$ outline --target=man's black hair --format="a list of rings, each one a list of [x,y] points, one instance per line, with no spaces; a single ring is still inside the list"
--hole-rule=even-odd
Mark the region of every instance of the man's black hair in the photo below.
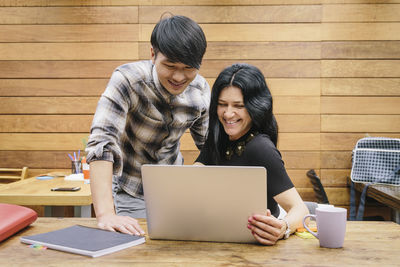
[[[183,16],[171,16],[173,17],[166,18],[159,21],[153,30],[151,37],[151,43],[156,57],[158,52],[160,52],[172,62],[179,62],[192,67],[199,69],[207,46],[206,39],[203,31],[199,25],[190,18]]]

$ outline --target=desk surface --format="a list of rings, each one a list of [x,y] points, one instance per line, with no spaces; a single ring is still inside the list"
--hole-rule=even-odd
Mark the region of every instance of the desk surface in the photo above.
[[[65,181],[63,177],[58,177],[50,180],[39,180],[35,178],[30,178],[12,183],[6,184],[0,186],[0,203],[5,203],[23,205],[35,205],[68,206],[83,206],[92,204],[90,185],[86,184],[82,181]],[[58,187],[74,187],[77,186],[81,187],[81,190],[73,192],[69,192],[51,191],[51,188]]]
[[[391,266],[398,265],[400,261],[400,226],[392,222],[373,222],[357,221],[348,222],[345,240],[344,248],[334,249],[320,248],[317,239],[302,239],[296,236],[292,236],[287,240],[280,240],[277,245],[269,247],[260,245],[246,244],[153,240],[147,239],[145,244],[133,247],[97,258],[93,258],[52,250],[39,250],[31,248],[19,241],[20,236],[42,233],[78,224],[90,226],[96,226],[95,218],[66,218],[62,219],[54,218],[39,218],[34,224],[10,238],[0,243],[0,266],[7,266],[11,265],[20,266],[28,263],[32,266],[53,266],[58,265],[81,266],[109,266],[121,264],[130,266],[134,264],[158,266],[184,266],[188,265],[205,266],[255,266],[268,265],[272,266],[281,265],[299,266],[304,265],[332,266],[369,265]],[[140,223],[147,233],[146,222],[142,219]]]

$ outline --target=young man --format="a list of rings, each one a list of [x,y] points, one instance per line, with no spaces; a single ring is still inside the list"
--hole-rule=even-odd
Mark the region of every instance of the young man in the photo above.
[[[204,143],[208,124],[208,109],[210,98],[210,89],[205,79],[198,74],[202,59],[206,49],[205,35],[199,25],[189,18],[182,16],[174,16],[161,20],[155,27],[151,36],[151,61],[143,61],[122,65],[115,70],[105,91],[100,98],[91,128],[91,133],[86,151],[91,170],[91,187],[93,201],[99,228],[133,234],[144,234],[136,219],[146,217],[141,176],[141,165],[146,164],[183,164],[183,159],[180,150],[180,138],[188,128],[199,150]]]

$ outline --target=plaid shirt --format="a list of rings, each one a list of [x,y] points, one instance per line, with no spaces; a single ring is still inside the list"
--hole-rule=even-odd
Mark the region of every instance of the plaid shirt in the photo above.
[[[180,138],[188,128],[199,150],[204,143],[208,125],[208,110],[210,99],[210,87],[204,78],[198,74],[182,94],[174,96],[163,88],[159,81],[155,68],[151,61],[141,61],[123,65],[117,68],[114,72],[105,91],[100,98],[91,128],[91,133],[86,149],[88,162],[99,160],[113,161],[113,174],[124,191],[135,197],[143,198],[143,192],[141,176],[141,165],[146,164],[183,164],[183,159],[180,150]]]

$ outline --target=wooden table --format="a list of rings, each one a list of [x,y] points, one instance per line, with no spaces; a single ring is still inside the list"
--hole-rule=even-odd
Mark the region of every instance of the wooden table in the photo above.
[[[372,198],[383,204],[388,206],[388,207],[392,208],[393,212],[393,217],[392,215],[394,221],[400,224],[400,186],[384,185],[376,184],[378,185],[370,185],[367,190],[367,196]],[[361,193],[366,185],[363,183],[354,183],[355,189]]]
[[[78,217],[91,217],[91,207],[92,201],[90,188],[90,184],[86,184],[82,181],[68,181],[64,180],[64,177],[57,177],[50,180],[39,180],[35,178],[30,178],[9,184],[5,184],[0,187],[0,203],[5,203],[23,205],[36,205],[45,206],[45,216],[52,216],[52,207],[70,206],[74,206],[74,215]],[[59,192],[51,191],[51,188],[58,187],[74,187],[77,186],[81,187],[80,191],[70,192]]]
[[[49,249],[41,250],[31,248],[19,241],[20,236],[42,233],[78,224],[95,227],[96,223],[94,218],[40,218],[27,229],[0,243],[0,266],[110,266],[119,265],[132,266],[136,264],[140,266],[268,266],[286,265],[291,266],[361,266],[365,265],[374,266],[399,266],[400,260],[400,225],[392,222],[348,221],[344,247],[339,249],[329,249],[320,247],[317,239],[303,239],[297,236],[292,236],[288,239],[280,241],[273,247],[250,244],[175,241],[157,240],[151,240],[146,237],[146,243],[117,252],[97,258],[92,258]],[[147,231],[145,219],[140,221],[141,226]]]

